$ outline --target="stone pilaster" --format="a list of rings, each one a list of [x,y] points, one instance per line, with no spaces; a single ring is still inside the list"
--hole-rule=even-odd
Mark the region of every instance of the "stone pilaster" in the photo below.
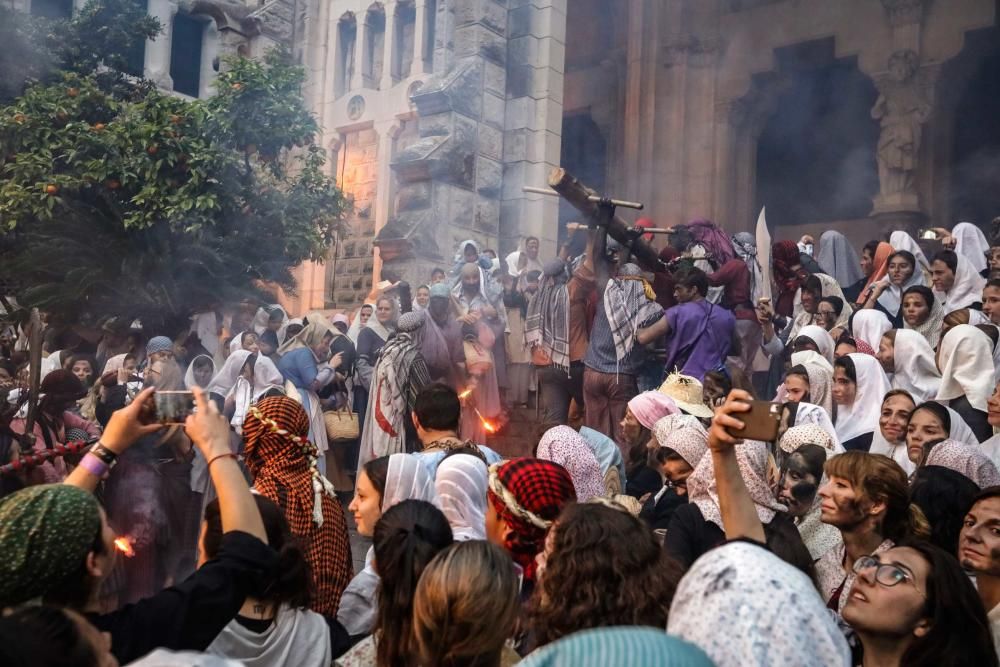
[[[437,52],[435,59],[435,73],[411,96],[418,115],[420,139],[399,153],[391,164],[398,180],[395,213],[375,237],[384,269],[405,276],[427,275],[432,266],[450,265],[454,249],[460,241],[471,237],[489,246],[495,246],[499,228],[504,136],[502,99],[495,89],[495,74],[505,68],[507,57],[507,3],[494,0],[465,0],[448,5],[438,23],[454,27],[437,39],[453,46],[448,68],[437,72]]]

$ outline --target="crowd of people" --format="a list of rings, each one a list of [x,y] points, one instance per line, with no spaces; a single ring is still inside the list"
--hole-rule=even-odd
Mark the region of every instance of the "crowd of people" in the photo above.
[[[473,666],[526,665],[1000,665],[1000,286],[1000,234],[966,223],[913,236],[899,229],[856,250],[837,230],[757,249],[753,234],[728,235],[708,219],[673,227],[653,267],[631,260],[637,244],[655,241],[642,219],[622,246],[597,227],[572,224],[555,258],[542,259],[536,237],[503,259],[471,240],[459,244],[452,267],[434,269],[425,285],[388,279],[354,312],[289,314],[277,304],[220,308],[159,331],[121,317],[87,327],[48,312],[40,323],[9,307],[0,340],[0,664],[27,665]],[[539,422],[529,451],[514,457],[495,436],[534,403]],[[163,414],[163,392],[190,390],[196,407],[177,419]],[[43,348],[37,404],[28,378],[34,345]],[[356,572],[349,527],[371,545]],[[774,426],[767,440],[743,436],[763,422]]]

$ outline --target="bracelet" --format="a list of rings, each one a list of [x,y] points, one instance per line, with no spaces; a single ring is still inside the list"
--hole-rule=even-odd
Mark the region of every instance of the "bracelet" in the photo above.
[[[109,469],[108,465],[103,461],[92,453],[88,452],[82,459],[79,465],[95,477],[102,478],[108,473]]]
[[[207,462],[206,468],[210,468],[213,462],[221,458],[231,458],[235,460],[239,460],[238,459],[237,455],[233,453],[224,453],[216,455]]]
[[[106,465],[108,466],[112,466],[116,460],[118,455],[99,442],[88,451],[92,454]]]

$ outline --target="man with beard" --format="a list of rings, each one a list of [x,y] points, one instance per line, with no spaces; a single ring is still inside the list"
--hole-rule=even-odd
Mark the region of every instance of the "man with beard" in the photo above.
[[[502,340],[503,333],[506,327],[501,295],[494,285],[478,264],[466,263],[459,272],[459,280],[452,292],[458,308],[458,321],[462,326],[463,346],[466,358],[466,370],[469,377],[468,388],[473,390],[467,401],[478,410],[463,410],[462,438],[484,443],[487,433],[486,421],[495,418],[501,411],[496,359],[494,348],[498,340]],[[470,353],[476,356],[470,360]]]

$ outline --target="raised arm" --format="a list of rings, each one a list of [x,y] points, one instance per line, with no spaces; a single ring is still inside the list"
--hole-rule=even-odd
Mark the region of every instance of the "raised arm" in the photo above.
[[[748,538],[764,543],[766,539],[763,526],[757,514],[755,506],[740,472],[734,445],[740,441],[730,433],[730,429],[741,429],[745,426],[738,416],[749,411],[752,398],[746,391],[732,390],[723,405],[716,410],[709,433],[708,444],[712,454],[721,514],[725,533],[727,539]]]

